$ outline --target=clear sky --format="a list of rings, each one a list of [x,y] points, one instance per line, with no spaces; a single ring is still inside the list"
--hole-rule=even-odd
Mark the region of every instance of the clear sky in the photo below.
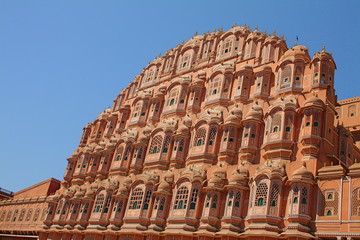
[[[115,97],[145,66],[159,54],[192,37],[195,32],[203,33],[207,31],[221,28],[228,29],[235,23],[239,25],[247,24],[254,28],[258,25],[260,31],[275,32],[286,37],[288,47],[292,47],[298,35],[300,44],[308,47],[311,56],[325,45],[328,52],[332,52],[338,68],[335,75],[335,87],[339,99],[360,96],[359,58],[360,54],[360,0],[337,1],[333,0],[273,1],[229,1],[225,0],[217,1],[125,1],[115,0],[100,1],[84,0],[72,1],[0,0],[0,179],[0,187],[13,191],[18,191],[48,178],[52,177],[62,180],[68,157],[77,148],[84,126],[95,119],[99,113],[112,104]]]

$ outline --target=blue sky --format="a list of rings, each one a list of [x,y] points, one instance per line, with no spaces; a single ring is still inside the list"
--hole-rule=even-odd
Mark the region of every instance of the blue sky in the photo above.
[[[118,93],[157,55],[192,37],[195,32],[203,33],[207,31],[221,28],[228,29],[235,23],[239,25],[247,24],[254,28],[258,25],[260,31],[275,32],[286,37],[288,46],[292,46],[298,35],[300,44],[308,47],[311,55],[320,50],[324,44],[327,50],[332,53],[337,65],[335,80],[336,93],[339,99],[360,96],[360,79],[357,73],[359,65],[360,45],[360,1],[350,0],[341,2],[333,0],[275,1],[141,1],[79,1],[40,1],[0,0],[0,124],[1,128],[0,141],[0,186],[9,190],[17,191],[51,177],[61,179],[67,163],[66,159],[76,149],[82,133],[82,128],[89,122],[93,121],[102,110],[111,105]]]

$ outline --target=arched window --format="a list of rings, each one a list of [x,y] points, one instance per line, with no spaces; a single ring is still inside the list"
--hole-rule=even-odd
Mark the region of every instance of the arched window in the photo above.
[[[332,200],[333,198],[332,192],[331,194],[330,192],[327,196],[328,201],[329,200]]]
[[[159,152],[161,148],[163,140],[163,137],[160,135],[156,135],[152,140],[152,141],[149,148],[149,154],[154,154]]]
[[[7,211],[3,210],[0,217],[0,222],[4,221],[6,213],[6,212]]]
[[[223,44],[222,50],[222,54],[225,54],[231,52],[232,42],[232,40],[231,39],[227,39]]]
[[[352,105],[348,107],[348,117],[355,117],[356,115],[356,105]]]
[[[328,210],[326,215],[328,216],[332,216],[332,211],[330,210]]]
[[[208,96],[215,95],[219,94],[220,93],[221,85],[221,78],[219,77],[217,77],[211,80],[210,81],[208,85],[209,85],[208,88],[209,88],[208,92]]]
[[[22,209],[19,217],[19,221],[23,221],[25,214],[25,209]]]
[[[265,205],[267,201],[268,185],[265,183],[260,183],[257,187],[256,191],[255,200],[255,206],[263,206]]]
[[[307,202],[306,198],[302,198],[301,204],[302,203],[303,204],[307,204]]]
[[[167,105],[170,106],[172,106],[178,102],[178,100],[180,92],[180,86],[176,86],[174,87],[170,90],[170,91],[168,95]]]
[[[281,89],[284,88],[290,87],[291,85],[291,80],[292,70],[291,66],[287,66],[282,70],[281,75]]]
[[[293,203],[298,203],[298,197],[294,197]]]
[[[189,190],[188,187],[184,186],[183,186],[178,189],[175,200],[174,209],[185,209],[187,205],[188,201],[189,194]]]
[[[196,146],[200,146],[204,144],[205,142],[206,133],[206,129],[203,127],[198,129],[195,135],[194,144],[195,148]]]
[[[104,194],[99,194],[96,199],[95,202],[93,210],[93,212],[97,212],[95,213],[101,212],[103,207],[105,198]]]
[[[190,54],[185,54],[181,59],[180,63],[179,64],[179,70],[184,69],[190,66]]]
[[[134,189],[130,198],[129,209],[140,209],[141,203],[143,198],[144,192],[142,188],[139,187]]]
[[[36,209],[33,220],[34,222],[38,220],[40,213],[40,209],[38,209],[40,208]]]

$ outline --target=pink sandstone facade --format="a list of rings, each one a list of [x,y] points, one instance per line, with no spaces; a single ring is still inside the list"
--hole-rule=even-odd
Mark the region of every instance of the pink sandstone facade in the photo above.
[[[95,121],[86,125],[78,147],[70,157],[60,189],[53,195],[47,197],[42,229],[37,229],[40,239],[131,240],[152,240],[263,239],[360,239],[360,175],[359,126],[360,98],[337,101],[334,88],[334,73],[336,66],[331,54],[322,49],[311,58],[305,45],[288,48],[283,38],[236,26],[225,32],[219,31],[194,37],[153,60],[116,98],[112,107],[103,111]],[[0,231],[4,232],[4,226],[14,224],[11,213],[0,203]]]

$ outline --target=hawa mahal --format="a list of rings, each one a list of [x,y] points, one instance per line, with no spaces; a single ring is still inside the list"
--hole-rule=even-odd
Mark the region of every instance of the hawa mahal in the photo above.
[[[112,108],[105,109],[95,120],[84,127],[79,146],[69,158],[63,181],[49,179],[0,200],[0,235],[5,239],[22,239],[27,238],[77,240],[185,240],[286,239],[360,239],[360,97],[338,101],[334,87],[334,73],[336,65],[331,54],[324,49],[309,57],[308,47],[298,45],[288,48],[283,38],[266,32],[252,31],[246,26],[235,26],[227,31],[218,31],[197,35],[153,60],[115,99]]]

